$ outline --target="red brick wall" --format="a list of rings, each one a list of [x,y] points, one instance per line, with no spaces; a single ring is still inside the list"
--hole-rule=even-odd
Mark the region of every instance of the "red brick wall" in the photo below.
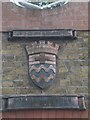
[[[89,112],[88,110],[84,111],[69,110],[26,110],[28,111],[22,110],[24,111],[18,111],[4,112],[2,113],[2,117],[3,119],[1,120],[7,120],[4,118],[8,118],[8,120],[11,118],[12,119],[13,117],[13,120],[16,120],[18,118],[22,118],[19,120],[23,119],[24,120],[24,119],[33,120],[51,120],[49,119],[54,120],[90,120],[90,118],[88,118],[89,116],[88,117],[89,113]]]
[[[79,2],[69,3],[63,7],[56,8],[51,10],[50,9],[46,10],[36,10],[21,8],[13,4],[8,2],[7,4],[6,2],[2,4],[2,30],[5,31],[6,31],[14,29],[70,29],[83,30],[87,30],[88,28],[88,3],[83,2],[81,3]]]

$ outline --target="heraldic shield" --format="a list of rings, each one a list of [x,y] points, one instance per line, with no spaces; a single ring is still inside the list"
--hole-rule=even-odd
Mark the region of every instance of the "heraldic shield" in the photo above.
[[[59,46],[59,45],[53,43],[48,41],[49,42],[42,41],[37,42],[32,43],[32,45],[30,46],[26,46],[27,54],[28,52],[29,64],[29,74],[30,78],[33,82],[33,83],[39,87],[39,88],[44,89],[51,85],[53,82],[55,78],[56,72],[56,56]]]

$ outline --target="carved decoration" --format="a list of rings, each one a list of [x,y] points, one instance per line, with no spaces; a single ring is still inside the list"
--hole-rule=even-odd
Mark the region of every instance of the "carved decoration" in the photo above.
[[[42,89],[46,88],[52,84],[56,74],[56,57],[59,47],[59,45],[52,42],[46,41],[48,42],[43,41],[35,42],[37,41],[33,42],[31,46],[26,46],[26,49],[28,54],[29,62],[29,74],[30,78],[36,85]]]
[[[33,0],[35,1],[31,0],[9,0],[12,2],[21,7],[25,8],[38,9],[42,9],[40,10],[45,9],[50,9],[60,6],[62,6],[68,3],[68,0],[54,0],[56,1],[52,0]]]

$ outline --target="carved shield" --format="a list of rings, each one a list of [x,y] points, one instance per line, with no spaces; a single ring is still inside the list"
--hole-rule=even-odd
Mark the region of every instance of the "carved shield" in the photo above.
[[[29,55],[29,74],[31,79],[36,85],[42,89],[43,89],[51,85],[52,84],[56,74],[56,56],[51,54],[39,53],[41,54]]]
[[[55,78],[56,72],[56,57],[59,46],[58,44],[55,44],[51,42],[47,41],[48,42],[42,41],[36,42],[36,41],[32,43],[31,46],[26,46],[26,48],[29,58],[29,74],[30,78],[33,82],[34,83],[40,88],[43,89],[51,85],[53,82]]]

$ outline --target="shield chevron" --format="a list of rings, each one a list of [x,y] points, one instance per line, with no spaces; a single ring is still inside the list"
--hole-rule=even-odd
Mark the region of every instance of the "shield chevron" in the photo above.
[[[33,50],[32,46],[30,49],[28,46],[26,47],[29,57],[29,74],[30,78],[33,82],[33,83],[39,87],[39,88],[44,89],[46,88],[52,84],[55,78],[56,72],[56,51],[58,51],[54,48],[57,46],[51,46],[53,45],[48,42],[47,44],[46,44],[42,42],[41,42],[38,47],[37,43],[36,46],[34,43],[35,48]]]

